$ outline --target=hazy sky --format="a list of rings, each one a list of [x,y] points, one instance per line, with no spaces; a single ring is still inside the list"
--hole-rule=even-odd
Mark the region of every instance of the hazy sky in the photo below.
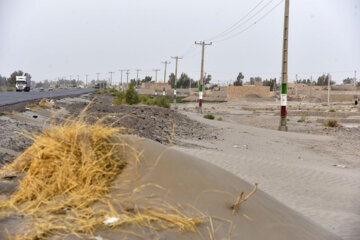
[[[260,2],[260,6],[248,16],[256,15],[229,34],[213,40],[213,45],[206,48],[205,55],[205,71],[213,76],[213,81],[225,82],[234,80],[239,72],[243,72],[247,80],[250,76],[279,77],[281,73],[282,39],[283,31],[284,1],[276,0],[100,0],[0,0],[0,74],[9,76],[12,71],[20,69],[30,73],[35,81],[79,75],[84,80],[84,74],[89,74],[89,79],[95,79],[98,71],[101,79],[108,79],[110,71],[116,72],[113,76],[113,81],[119,81],[120,77],[119,69],[131,69],[130,78],[134,78],[136,68],[142,69],[140,77],[147,75],[153,76],[152,68],[162,69],[157,79],[163,79],[163,65],[160,61],[171,60],[167,75],[174,71],[175,63],[171,56],[184,56],[183,60],[179,61],[179,72],[185,72],[195,79],[200,79],[200,46],[194,45],[194,41],[206,40],[224,31],[238,21]],[[293,81],[297,72],[300,78],[316,76],[324,72],[332,72],[333,79],[340,83],[345,76],[353,77],[355,69],[360,76],[360,0],[290,0],[289,55],[289,81]],[[257,24],[253,23],[267,13],[280,2],[282,2]],[[248,30],[234,37],[233,35],[249,27]],[[225,41],[217,41],[228,36],[233,37]]]

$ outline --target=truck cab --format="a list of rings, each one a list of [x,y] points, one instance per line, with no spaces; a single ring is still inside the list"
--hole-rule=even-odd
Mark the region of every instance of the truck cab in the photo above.
[[[20,91],[22,91],[29,92],[30,90],[31,77],[27,76],[16,76],[16,82],[15,87],[17,92]]]

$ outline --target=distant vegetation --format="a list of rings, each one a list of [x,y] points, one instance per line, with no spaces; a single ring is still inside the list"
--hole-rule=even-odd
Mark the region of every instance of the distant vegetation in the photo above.
[[[214,120],[215,119],[214,115],[210,114],[204,115],[204,118],[207,119]]]
[[[338,120],[332,119],[328,120],[325,124],[326,126],[331,127],[339,127],[339,125],[337,121]]]
[[[158,97],[154,98],[146,96],[145,95],[139,96],[135,89],[134,85],[130,84],[128,89],[127,89],[125,93],[120,91],[114,90],[109,91],[112,95],[115,94],[114,105],[118,105],[125,104],[134,105],[140,103],[147,105],[153,106],[157,106],[166,108],[170,108],[170,101],[168,98],[161,96],[163,97]]]

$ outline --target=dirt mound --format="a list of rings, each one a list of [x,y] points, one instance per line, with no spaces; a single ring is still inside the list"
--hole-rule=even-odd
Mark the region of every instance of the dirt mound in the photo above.
[[[126,105],[112,106],[113,97],[104,95],[100,95],[94,102],[88,111],[89,114],[99,117],[106,115],[110,115],[111,116],[109,123],[116,122],[114,126],[119,127],[123,127],[134,130],[131,132],[140,136],[154,140],[161,143],[166,144],[170,142],[173,134],[173,126],[174,128],[174,144],[179,143],[179,138],[187,138],[200,140],[205,139],[217,139],[217,129],[211,129],[210,132],[207,125],[191,120],[186,116],[170,109],[153,106],[138,105],[134,106]],[[73,103],[66,107],[72,113],[79,113],[84,107],[84,103]]]

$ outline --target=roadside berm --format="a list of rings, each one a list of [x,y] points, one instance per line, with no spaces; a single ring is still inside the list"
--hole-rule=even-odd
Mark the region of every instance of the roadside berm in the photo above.
[[[0,239],[242,239],[339,239],[317,225],[311,222],[239,178],[215,166],[172,149],[171,145],[165,146],[155,142],[126,134],[126,128],[114,127],[116,122],[110,124],[105,120],[110,116],[104,116],[95,120],[87,115],[86,108],[78,115],[69,117],[64,121],[53,120],[38,134],[20,133],[33,140],[33,144],[11,163],[1,168]],[[246,202],[241,202],[243,194],[247,200]]]

